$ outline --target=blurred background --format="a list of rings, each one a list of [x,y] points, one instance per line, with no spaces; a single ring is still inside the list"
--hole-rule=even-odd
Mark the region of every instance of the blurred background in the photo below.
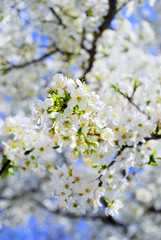
[[[96,90],[99,83],[100,77],[88,70],[88,56],[84,50],[77,47],[77,41],[81,47],[79,28],[79,21],[86,21],[89,32],[84,34],[88,40],[84,43],[86,48],[90,48],[91,38],[90,31],[92,31],[93,23],[88,21],[92,14],[91,8],[86,13],[86,19],[81,20],[84,9],[78,7],[76,12],[66,7],[61,17],[54,10],[62,10],[64,6],[70,5],[68,1],[55,1],[52,9],[52,2],[34,0],[16,1],[0,0],[0,54],[1,58],[0,69],[0,118],[4,120],[7,116],[17,114],[22,108],[29,116],[36,99],[44,99],[46,86],[54,73],[61,72],[72,77],[86,78],[87,85],[90,80]],[[38,173],[39,178],[31,172],[27,173],[18,172],[17,176],[10,176],[6,179],[0,181],[0,240],[67,240],[91,240],[95,239],[104,240],[127,240],[131,239],[138,240],[152,240],[150,239],[161,240],[161,178],[160,173],[161,165],[156,169],[147,166],[138,169],[130,167],[129,171],[135,179],[126,193],[124,201],[125,205],[115,218],[107,217],[102,214],[100,218],[87,216],[81,217],[64,213],[56,210],[56,200],[49,197],[46,188],[48,179],[46,174]],[[127,66],[122,70],[130,73],[134,71],[144,75],[153,62],[153,59],[160,56],[161,46],[161,1],[119,1],[120,10],[110,24],[111,38],[115,45],[110,44],[110,37],[107,46],[107,50],[103,53],[108,62],[107,66],[112,69],[113,60],[112,55],[119,40],[124,47],[124,58],[117,59],[117,68],[122,67],[121,62]],[[136,54],[127,55],[124,39],[136,48]],[[137,66],[133,67],[132,61],[138,61],[138,55],[141,59]],[[94,5],[97,9],[97,1],[91,1]],[[56,159],[61,161],[62,156],[55,156]],[[71,20],[74,26],[69,26]],[[64,26],[67,25],[67,31]]]

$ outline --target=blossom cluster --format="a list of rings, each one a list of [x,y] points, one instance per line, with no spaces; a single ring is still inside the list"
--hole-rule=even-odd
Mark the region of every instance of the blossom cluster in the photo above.
[[[71,212],[78,214],[80,213],[85,214],[88,209],[92,206],[94,210],[94,212],[97,212],[99,206],[102,206],[101,201],[101,197],[105,195],[104,194],[105,189],[103,187],[99,187],[99,176],[97,172],[89,174],[79,170],[73,165],[69,166],[63,165],[62,167],[54,170],[52,177],[52,185],[51,187],[54,191],[54,196],[58,198],[58,203],[60,207],[64,209],[64,208],[69,210]]]
[[[26,117],[20,112],[17,116],[11,117],[6,118],[5,122],[2,122],[0,130],[0,134],[5,136],[10,136],[8,141],[2,141],[3,147],[3,152],[6,158],[10,160],[16,167],[20,167],[24,170],[29,168],[34,169],[38,167],[38,164],[42,166],[48,166],[48,164],[53,157],[53,146],[52,139],[50,138],[42,132],[38,131],[35,125],[34,126],[32,120]]]
[[[88,209],[92,207],[94,213],[98,211],[99,207],[101,207],[104,200],[105,208],[105,214],[114,216],[123,205],[121,201],[121,195],[125,190],[128,184],[127,180],[121,177],[115,167],[111,167],[100,174],[96,167],[95,169],[89,167],[80,169],[73,164],[67,167],[65,164],[63,166],[53,170],[53,169],[50,170],[52,174],[51,178],[50,189],[52,189],[55,197],[58,198],[58,203],[61,208],[66,209],[71,212],[78,214],[85,214]]]
[[[112,160],[112,156],[116,153],[114,132],[111,128],[115,123],[112,117],[114,113],[114,109],[104,104],[94,92],[91,92],[87,85],[84,84],[79,80],[70,79],[60,73],[54,76],[49,88],[47,89],[48,95],[44,101],[38,101],[33,110],[34,122],[27,118],[21,113],[14,117],[8,117],[4,123],[1,123],[1,134],[13,136],[7,142],[3,142],[4,147],[3,151],[6,158],[10,160],[14,166],[23,168],[23,170],[35,168],[39,171],[46,168],[51,172],[52,183],[51,187],[54,191],[54,196],[58,197],[58,202],[60,206],[76,213],[84,213],[89,207],[93,206],[95,213],[101,205],[102,196],[106,204],[106,214],[114,214],[123,204],[117,199],[124,191],[127,185],[126,179],[119,173],[120,169],[115,166],[107,166]],[[77,159],[85,164],[83,170],[78,170],[76,166],[72,165],[59,167],[57,168],[55,163],[53,149],[57,149],[58,153],[63,153],[72,159]]]
[[[87,86],[78,79],[74,80],[60,74],[56,74],[53,79],[48,90],[47,89],[48,95],[44,102],[43,101],[39,101],[33,111],[35,121],[37,121],[43,129],[44,132],[50,136],[53,140],[53,145],[62,148],[66,148],[71,150],[71,156],[77,159],[81,153],[85,158],[94,153],[106,153],[110,151],[114,146],[114,133],[110,127],[107,126],[110,124],[111,114],[111,108],[106,106],[99,98],[99,96],[89,90]]]

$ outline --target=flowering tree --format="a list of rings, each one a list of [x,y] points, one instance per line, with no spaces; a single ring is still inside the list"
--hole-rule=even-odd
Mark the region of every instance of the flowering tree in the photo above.
[[[0,67],[1,75],[1,102],[0,111],[3,118],[0,122],[1,146],[1,168],[0,172],[1,180],[0,185],[2,193],[1,198],[1,208],[7,211],[1,216],[6,222],[6,216],[11,216],[16,223],[22,220],[22,210],[27,213],[29,209],[39,206],[55,214],[76,218],[81,216],[85,218],[98,219],[125,230],[127,236],[135,236],[136,230],[127,227],[127,223],[133,214],[131,200],[127,201],[127,186],[132,193],[132,198],[139,210],[145,201],[142,213],[147,211],[156,212],[161,209],[160,203],[158,199],[160,195],[159,181],[159,166],[160,154],[159,150],[161,135],[161,95],[160,56],[149,55],[149,48],[155,45],[155,34],[147,21],[140,21],[135,29],[127,19],[133,11],[137,14],[144,1],[104,0],[97,2],[93,0],[82,1],[78,0],[72,1],[38,1],[34,1],[5,1],[0,5],[1,23],[0,41],[1,55],[1,63]],[[157,180],[153,187],[156,192],[155,197],[149,185],[156,176]],[[121,207],[122,222],[117,221],[115,217]],[[135,174],[140,168],[144,169],[143,174]],[[122,9],[126,9],[126,18],[122,16]],[[141,178],[139,188],[137,184],[137,178]],[[149,1],[150,6],[155,1]],[[16,206],[23,206],[21,210]],[[53,203],[53,198],[58,199]],[[128,207],[123,207],[124,202]]]

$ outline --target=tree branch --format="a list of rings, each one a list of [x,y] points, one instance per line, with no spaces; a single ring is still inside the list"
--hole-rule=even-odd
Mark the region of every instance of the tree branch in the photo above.
[[[50,56],[56,53],[56,52],[60,52],[61,54],[69,56],[73,54],[73,53],[61,50],[55,43],[51,43],[53,44],[49,45],[55,48],[49,52],[45,54],[41,57],[36,59],[30,60],[32,61],[25,62],[21,64],[16,65],[12,64],[10,67],[6,68],[0,70],[1,71],[5,72],[5,73],[10,71],[14,69],[18,69],[26,67],[35,63],[38,63],[42,61],[49,56]]]
[[[145,115],[147,117],[148,117],[149,120],[149,118],[146,113],[144,112],[146,111],[141,110],[139,106],[134,103],[132,98],[135,92],[134,91],[131,97],[130,97],[125,94],[119,89],[116,91],[121,94],[124,98],[126,98],[129,102],[130,103],[141,113]]]
[[[161,214],[161,209],[157,209],[153,207],[150,207],[146,209],[146,212],[149,213]]]
[[[122,4],[116,11],[116,13],[120,12],[128,3],[132,1],[133,0],[128,0],[128,1]]]
[[[56,18],[58,20],[58,24],[62,25],[63,27],[64,29],[65,27],[65,26],[62,20],[58,14],[56,12],[53,7],[49,7],[49,9]]]
[[[90,56],[89,61],[88,67],[84,70],[83,77],[82,75],[81,79],[85,79],[87,72],[88,74],[91,70],[92,69],[95,58],[96,52],[97,42],[98,40],[102,35],[105,29],[109,28],[110,24],[114,17],[117,10],[116,6],[117,4],[117,0],[109,0],[109,9],[107,14],[106,14],[102,23],[98,29],[98,31],[95,31],[93,35],[94,35],[94,39],[92,44],[92,48],[89,50],[87,50]],[[83,42],[82,45],[83,47]]]
[[[123,145],[120,149],[116,154],[114,157],[114,158],[111,162],[107,167],[108,168],[112,166],[115,162],[115,160],[124,150],[124,149],[128,148],[132,148],[135,146],[133,145],[128,146],[130,145]],[[157,140],[161,139],[161,134],[153,134],[149,137],[146,137],[144,138],[145,142],[139,142],[136,147],[137,149],[137,147],[142,145],[146,142],[147,142],[151,140]]]
[[[54,50],[50,51],[51,52],[45,54],[41,57],[36,59],[34,59],[30,61],[25,62],[21,64],[16,65],[12,64],[11,66],[7,68],[1,69],[1,71],[8,72],[12,70],[13,69],[19,69],[30,65],[36,63],[40,62],[49,56],[57,52],[57,50]]]

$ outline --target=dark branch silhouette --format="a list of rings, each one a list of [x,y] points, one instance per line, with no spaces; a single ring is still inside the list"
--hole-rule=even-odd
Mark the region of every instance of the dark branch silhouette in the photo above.
[[[47,57],[52,55],[58,52],[60,52],[62,55],[71,56],[73,53],[61,50],[55,43],[52,43],[51,46],[55,48],[42,56],[42,57],[34,59],[30,61],[24,62],[25,63],[15,65],[13,64],[10,66],[6,68],[0,70],[1,71],[5,72],[6,73],[14,69],[20,69],[36,63],[38,63],[42,61],[47,58]]]
[[[133,145],[123,145],[118,151],[114,157],[114,158],[107,167],[108,168],[112,166],[115,162],[116,158],[120,155],[121,155],[124,150],[124,149],[128,148],[132,148],[135,146]],[[144,138],[145,142],[143,141],[137,143],[136,148],[142,145],[146,142],[150,141],[151,140],[157,140],[161,139],[161,134],[153,134],[149,137],[146,137]]]
[[[146,111],[141,110],[139,106],[138,105],[134,103],[133,99],[132,99],[135,92],[134,91],[131,97],[130,97],[125,94],[119,89],[116,91],[121,94],[124,98],[126,98],[129,102],[130,103],[141,113],[145,115],[147,117],[148,117],[149,120],[149,118],[146,113],[144,112]]]
[[[97,44],[98,39],[101,37],[104,31],[105,30],[110,28],[110,24],[114,17],[116,13],[118,13],[124,6],[128,4],[131,0],[130,0],[125,3],[119,8],[117,10],[117,0],[109,0],[109,8],[108,12],[104,17],[104,19],[98,30],[93,33],[94,37],[94,38],[91,49],[86,49],[85,45],[84,47],[85,34],[85,30],[83,30],[81,44],[81,48],[85,50],[89,53],[90,56],[87,69],[84,66],[84,70],[83,75],[81,78],[81,79],[85,79],[86,74],[90,72],[93,66],[94,61],[95,59]],[[43,57],[38,58],[19,64],[16,65],[12,64],[11,66],[4,68],[0,70],[1,71],[4,73],[6,73],[12,70],[13,69],[20,69],[33,64],[41,62],[49,56],[55,54],[53,53],[59,52],[64,55],[70,56],[74,54],[69,52],[63,51],[56,46],[54,42],[53,44],[50,45],[54,47],[55,48],[42,56]],[[53,7],[49,7],[49,9],[55,17],[57,20],[59,25],[62,25],[65,29],[65,26],[62,20],[58,14],[56,12]]]
[[[56,12],[53,7],[49,7],[49,9],[55,17],[57,20],[59,25],[62,25],[65,29],[65,26],[62,20],[58,14]]]
[[[12,64],[10,67],[2,69],[1,71],[8,72],[12,70],[13,69],[18,69],[23,68],[32,64],[40,62],[49,56],[57,52],[57,50],[53,49],[55,50],[50,51],[50,52],[45,54],[41,57],[36,59],[34,59],[30,61],[25,62],[21,64],[16,65]]]
[[[87,72],[88,74],[91,70],[92,69],[95,58],[97,45],[98,40],[102,35],[104,31],[105,30],[109,28],[110,24],[112,21],[117,11],[117,0],[109,0],[109,9],[107,14],[106,14],[102,23],[98,29],[98,31],[93,33],[94,37],[93,43],[92,44],[92,48],[89,50],[87,50],[90,56],[89,60],[88,67],[84,69],[84,72],[82,77],[81,78],[81,79],[85,79]],[[82,45],[83,47],[83,42]]]

